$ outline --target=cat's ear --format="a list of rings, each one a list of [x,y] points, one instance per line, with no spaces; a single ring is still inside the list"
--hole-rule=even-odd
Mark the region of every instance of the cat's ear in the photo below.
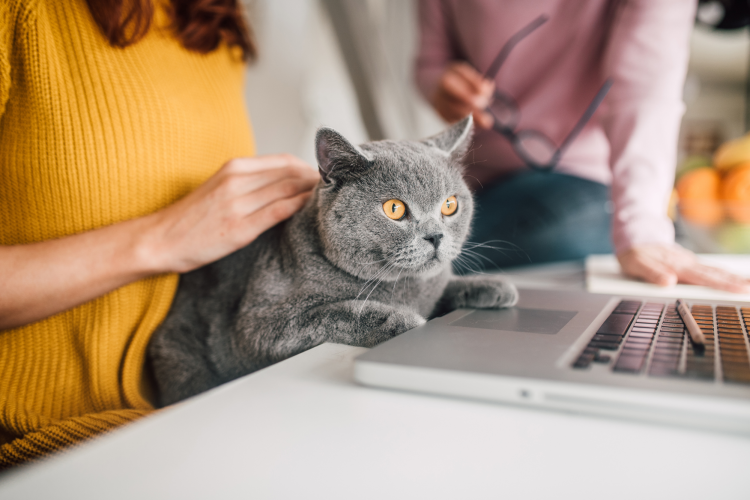
[[[471,143],[473,132],[473,119],[471,114],[445,131],[423,140],[422,142],[429,145],[437,148],[449,154],[452,158],[459,159],[465,155]]]
[[[327,183],[342,180],[346,177],[363,171],[369,167],[371,160],[365,152],[358,147],[352,144],[339,133],[329,128],[320,128],[316,135],[316,155],[321,178]]]

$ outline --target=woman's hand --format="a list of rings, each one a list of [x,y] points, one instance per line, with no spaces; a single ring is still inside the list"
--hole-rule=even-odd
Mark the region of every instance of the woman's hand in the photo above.
[[[718,289],[738,293],[750,293],[750,280],[741,277],[726,271],[699,263],[695,255],[691,252],[678,245],[660,245],[654,244],[633,248],[617,256],[624,273],[632,277],[639,278],[651,283],[663,286],[670,286],[679,283],[707,286]]]
[[[269,228],[290,217],[302,207],[319,179],[318,172],[301,160],[291,155],[270,155],[257,157],[234,159],[227,163],[210,179],[189,195],[172,205],[145,218],[148,226],[139,250],[153,272],[187,272],[218,259],[248,244]]]
[[[34,322],[79,305],[137,280],[165,272],[186,272],[219,259],[248,244],[266,230],[291,216],[303,206],[319,178],[318,173],[303,161],[290,155],[272,155],[231,160],[196,190],[172,205],[152,214],[72,236],[31,244],[0,247],[0,331]]]
[[[481,128],[488,129],[493,126],[493,118],[485,110],[491,101],[494,90],[494,83],[486,79],[466,62],[456,62],[449,65],[441,77],[431,100],[433,106],[441,117],[450,123],[456,122],[473,113],[474,122]]]

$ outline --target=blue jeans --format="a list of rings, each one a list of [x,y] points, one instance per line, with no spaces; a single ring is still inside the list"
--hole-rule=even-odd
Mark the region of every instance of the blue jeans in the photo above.
[[[526,171],[487,187],[475,195],[475,213],[470,241],[474,243],[485,243],[498,248],[475,247],[470,243],[465,247],[483,256],[474,258],[474,262],[481,260],[487,270],[521,265],[557,261],[581,259],[592,253],[612,253],[610,195],[608,186],[577,177],[563,174]],[[462,266],[458,264],[456,268],[460,271]]]

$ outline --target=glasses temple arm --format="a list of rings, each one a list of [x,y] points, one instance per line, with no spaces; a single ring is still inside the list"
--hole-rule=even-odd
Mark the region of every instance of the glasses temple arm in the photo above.
[[[548,21],[549,16],[542,14],[510,38],[502,48],[483,76],[488,79],[494,79],[501,66],[515,45],[519,43],[524,38],[543,24]]]
[[[577,136],[592,117],[610,89],[613,83],[611,79],[607,79],[595,96],[584,113],[558,149],[555,156],[559,158],[569,145]]]

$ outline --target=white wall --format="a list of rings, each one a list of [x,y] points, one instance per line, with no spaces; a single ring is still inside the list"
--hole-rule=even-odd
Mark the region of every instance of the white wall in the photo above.
[[[686,111],[683,121],[683,132],[692,125],[700,127],[707,124],[718,127],[725,139],[735,138],[745,133],[745,113],[745,86],[750,58],[750,36],[747,29],[727,32],[710,31],[706,28],[696,27],[691,35],[690,46],[691,54],[685,91]]]
[[[314,148],[314,134],[319,126],[329,126],[339,131],[355,144],[368,140],[360,118],[356,99],[328,19],[317,0],[252,0],[246,2],[252,26],[255,31],[260,53],[258,61],[249,67],[245,94],[255,134],[259,154],[286,152],[292,153],[315,165]]]

